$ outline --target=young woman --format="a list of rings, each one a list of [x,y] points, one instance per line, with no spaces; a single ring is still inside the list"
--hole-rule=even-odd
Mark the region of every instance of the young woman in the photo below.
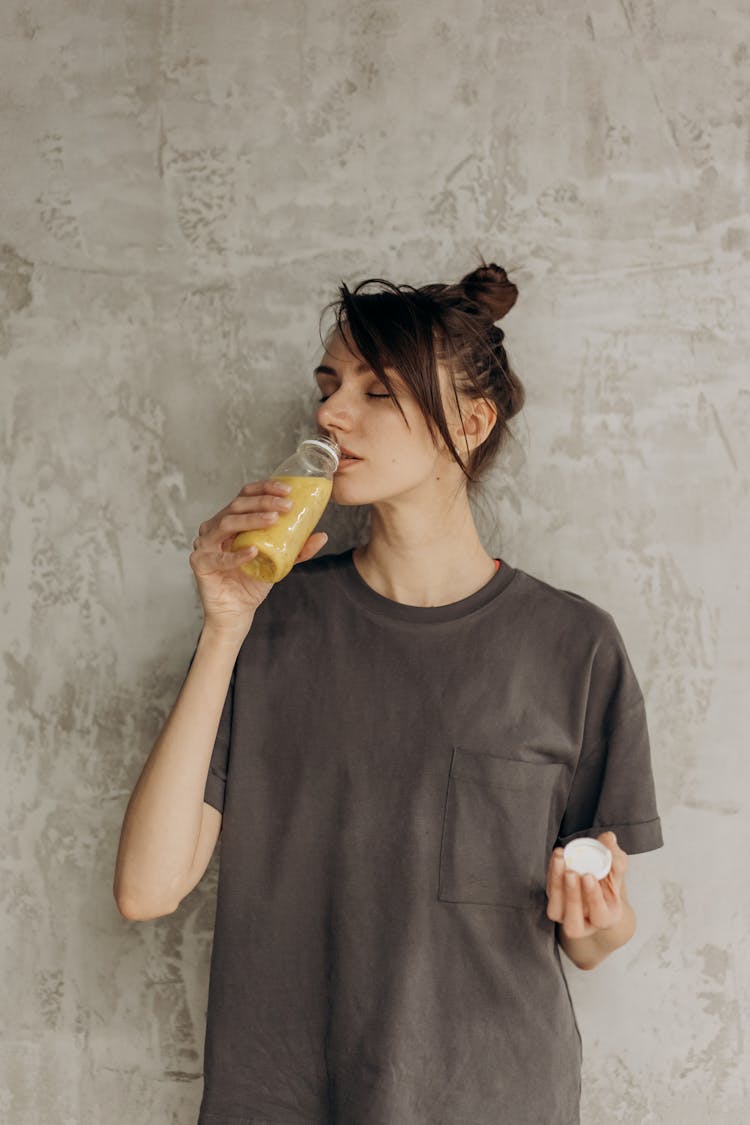
[[[284,485],[268,480],[246,484],[228,505],[201,525],[190,559],[204,608],[204,625],[184,685],[136,785],[125,815],[115,877],[115,900],[126,919],[149,919],[172,912],[202,877],[221,832],[221,860],[211,969],[201,1125],[578,1125],[581,1043],[558,949],[582,969],[592,968],[631,937],[636,921],[624,887],[629,854],[661,847],[643,697],[618,629],[608,611],[486,553],[472,518],[468,491],[495,457],[524,398],[496,323],[514,304],[518,290],[493,262],[453,285],[342,287],[316,377],[320,395],[316,426],[348,453],[335,475],[332,498],[340,505],[371,504],[371,534],[366,546],[315,558],[327,536],[311,534],[291,573],[275,586],[246,577],[238,564],[255,553],[230,551],[237,532],[270,525],[287,506]],[[612,851],[612,872],[602,881],[563,872],[562,846],[573,837],[594,835]]]

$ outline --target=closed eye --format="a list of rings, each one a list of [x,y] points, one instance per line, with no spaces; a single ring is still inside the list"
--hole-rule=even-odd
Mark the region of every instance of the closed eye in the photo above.
[[[365,397],[382,398],[388,398],[391,397],[387,394],[367,393]],[[326,401],[330,396],[326,395],[318,399],[319,402],[322,403]]]

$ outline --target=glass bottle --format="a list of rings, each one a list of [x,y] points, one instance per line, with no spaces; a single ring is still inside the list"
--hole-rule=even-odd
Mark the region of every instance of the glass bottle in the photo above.
[[[271,478],[283,481],[292,487],[287,499],[292,500],[292,507],[288,512],[280,511],[278,520],[271,526],[239,533],[233,541],[232,550],[255,546],[259,549],[257,555],[241,565],[241,569],[250,577],[273,583],[280,581],[290,572],[301,549],[319,521],[328,503],[332,491],[333,475],[338,467],[340,456],[339,445],[327,436],[301,440],[294,454],[284,460],[271,474]]]

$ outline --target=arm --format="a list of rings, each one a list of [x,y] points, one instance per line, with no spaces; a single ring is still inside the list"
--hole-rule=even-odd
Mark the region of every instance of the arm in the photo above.
[[[557,922],[556,936],[565,953],[578,968],[585,970],[593,969],[612,952],[629,941],[636,929],[636,918],[626,893],[624,877],[628,861],[627,854],[618,846],[614,832],[606,832],[597,837],[612,853],[612,869],[606,878],[598,882],[591,876],[581,877],[574,872],[565,871],[561,847],[554,850],[550,862],[548,876],[548,895],[547,916]]]
[[[145,764],[131,796],[124,817],[116,863],[113,891],[119,911],[130,920],[145,920],[173,912],[205,872],[221,828],[221,814],[203,801],[205,785],[222,709],[241,641],[218,635],[204,628],[190,669],[177,700]]]
[[[247,484],[225,508],[200,526],[190,559],[204,610],[204,625],[190,670],[172,711],[147,760],[126,809],[117,856],[113,891],[119,911],[130,920],[144,920],[172,913],[204,874],[221,829],[222,815],[203,800],[212,754],[236,658],[257,612],[273,585],[244,573],[242,563],[250,563],[257,553],[256,545],[236,551],[232,548],[238,532],[268,528],[293,503],[288,498],[289,484],[273,479]],[[326,543],[327,533],[316,533],[308,538],[296,561],[307,561]]]

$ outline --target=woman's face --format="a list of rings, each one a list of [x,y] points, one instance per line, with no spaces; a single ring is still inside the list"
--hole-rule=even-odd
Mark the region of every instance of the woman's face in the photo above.
[[[368,504],[413,492],[427,481],[445,480],[449,484],[461,471],[449,453],[435,448],[426,423],[412,395],[395,371],[388,369],[394,391],[408,421],[408,426],[377,375],[367,367],[354,345],[348,346],[337,331],[330,338],[314,376],[323,400],[315,413],[320,432],[335,438],[341,447],[356,455],[358,460],[350,461],[343,458],[334,477],[333,498],[337,503],[347,505]],[[444,395],[447,374],[440,372]]]

